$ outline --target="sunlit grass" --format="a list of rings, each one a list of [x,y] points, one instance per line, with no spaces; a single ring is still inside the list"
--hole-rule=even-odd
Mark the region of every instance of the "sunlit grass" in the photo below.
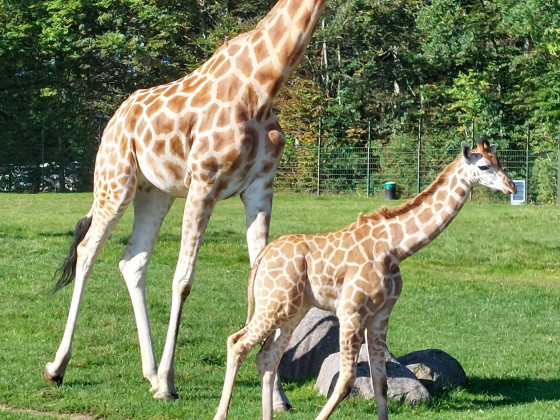
[[[127,291],[117,267],[131,228],[132,214],[127,212],[102,253],[87,286],[70,364],[62,387],[43,382],[42,366],[53,358],[62,335],[69,305],[71,286],[51,296],[52,275],[67,252],[76,221],[89,211],[91,195],[4,195],[0,197],[0,404],[52,413],[84,413],[96,417],[128,419],[212,418],[218,403],[224,374],[226,337],[242,325],[246,316],[246,285],[249,268],[245,240],[243,208],[239,198],[219,203],[212,217],[199,258],[194,289],[185,306],[178,344],[176,364],[176,383],[181,399],[168,404],[151,399],[148,382],[142,378],[135,325]],[[392,314],[388,340],[390,348],[397,356],[415,350],[438,347],[452,355],[463,365],[468,377],[467,387],[443,393],[428,404],[415,407],[393,402],[390,407],[392,418],[491,419],[555,419],[560,417],[560,227],[558,207],[517,206],[468,203],[450,227],[434,242],[401,264],[405,288]],[[364,197],[276,195],[270,238],[292,232],[321,232],[338,229],[354,221],[360,212],[369,212],[385,203]],[[169,313],[171,281],[179,248],[183,200],[177,200],[164,224],[149,269],[147,290],[156,354],[161,355]],[[260,418],[260,392],[253,354],[242,368],[232,402],[230,418]],[[325,402],[310,382],[285,384],[296,411],[276,416],[280,419],[306,419],[315,417]],[[375,402],[352,399],[343,402],[332,418],[349,419],[375,415]],[[51,418],[32,413],[0,413],[0,418]]]

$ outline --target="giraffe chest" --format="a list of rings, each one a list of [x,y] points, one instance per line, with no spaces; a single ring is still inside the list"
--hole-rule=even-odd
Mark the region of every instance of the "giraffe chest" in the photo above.
[[[355,299],[364,303],[375,300],[379,294],[383,295],[390,286],[390,281],[383,269],[384,263],[376,260],[366,243],[357,243],[353,241],[346,241],[342,238],[331,243],[327,242],[318,244],[309,255],[307,263],[308,271],[308,281],[307,296],[313,305],[326,310],[335,311],[339,306]]]

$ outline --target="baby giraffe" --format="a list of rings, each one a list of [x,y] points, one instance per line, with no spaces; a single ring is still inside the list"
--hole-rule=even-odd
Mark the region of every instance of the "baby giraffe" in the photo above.
[[[356,364],[360,347],[365,338],[367,345],[371,377],[379,419],[388,419],[385,355],[386,337],[390,313],[403,287],[398,264],[435,239],[453,220],[465,203],[474,184],[480,184],[506,193],[516,193],[516,187],[501,168],[495,153],[496,145],[491,145],[483,138],[472,151],[467,144],[462,143],[462,152],[438,177],[427,189],[413,199],[393,209],[383,208],[368,215],[360,215],[356,222],[339,231],[323,234],[294,234],[281,237],[264,248],[253,265],[249,280],[249,304],[248,319],[245,327],[228,338],[226,375],[222,396],[215,419],[226,419],[235,379],[240,366],[252,348],[259,343],[264,343],[256,359],[262,386],[262,403],[263,419],[273,419],[272,392],[278,364],[294,330],[311,306],[335,312],[340,324],[340,373],[335,389],[317,418],[326,420],[351,390],[356,376]]]

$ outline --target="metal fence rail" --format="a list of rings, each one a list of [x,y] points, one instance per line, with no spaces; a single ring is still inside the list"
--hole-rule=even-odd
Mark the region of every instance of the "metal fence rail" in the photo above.
[[[369,195],[383,195],[385,182],[395,182],[398,197],[409,198],[427,187],[448,164],[456,157],[458,152],[434,155],[424,151],[402,153],[398,156],[384,156],[382,150],[364,147],[319,148],[315,146],[296,146],[288,143],[278,170],[275,181],[275,189],[282,191],[301,192],[313,194],[337,194],[344,193]],[[558,198],[558,189],[559,153],[555,150],[536,152],[525,150],[500,150],[499,154],[501,165],[512,179],[526,180],[527,201],[540,203],[555,202]],[[476,189],[476,196],[492,200],[503,200],[503,196],[481,189]]]
[[[451,152],[422,149],[415,151],[397,152],[379,147],[359,147],[297,146],[289,142],[286,146],[275,180],[275,190],[314,194],[359,194],[368,196],[383,195],[385,181],[395,182],[398,197],[405,198],[411,197],[429,185],[444,168],[459,152],[458,148]],[[88,156],[79,161],[65,158],[66,164],[58,165],[54,160],[55,151],[47,151],[36,155],[27,154],[23,163],[0,164],[0,191],[17,192],[60,191],[60,180],[64,178],[64,191],[91,191],[94,156]],[[501,165],[512,179],[526,180],[528,202],[549,203],[558,201],[559,162],[557,150],[535,151],[528,148],[524,150],[499,150]],[[501,195],[488,192],[483,188],[484,193],[475,192],[485,198],[505,200]]]

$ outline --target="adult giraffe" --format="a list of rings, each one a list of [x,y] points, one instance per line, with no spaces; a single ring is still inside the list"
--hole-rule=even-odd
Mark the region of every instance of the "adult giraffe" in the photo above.
[[[273,99],[298,62],[325,7],[325,0],[280,0],[255,29],[224,43],[210,59],[189,75],[171,83],[135,92],[120,106],[105,129],[95,163],[93,204],[87,216],[78,222],[70,254],[64,262],[56,290],[76,279],[65,331],[54,361],[45,365],[45,380],[61,383],[71,356],[71,347],[84,286],[103,245],[130,203],[134,205],[134,226],[119,266],[129,291],[137,324],[144,376],[150,381],[155,398],[177,399],[174,383],[174,356],[182,309],[194,281],[194,268],[202,237],[216,202],[239,194],[245,206],[248,248],[251,265],[268,240],[273,191],[273,178],[286,141],[272,108]],[[172,300],[168,332],[161,361],[157,368],[153,350],[145,296],[145,274],[157,233],[176,196],[186,197],[180,253],[172,285]],[[277,401],[276,408],[286,407],[288,403]]]

